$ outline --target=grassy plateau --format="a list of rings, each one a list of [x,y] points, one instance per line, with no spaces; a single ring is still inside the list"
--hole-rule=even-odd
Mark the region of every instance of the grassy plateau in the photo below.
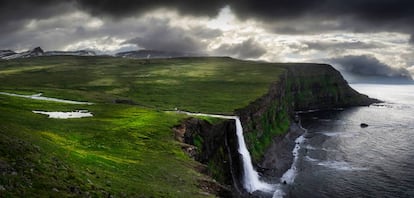
[[[235,109],[244,107],[267,92],[271,83],[277,81],[279,75],[285,72],[284,65],[236,60],[228,58],[194,58],[154,59],[147,63],[143,60],[103,57],[52,56],[0,61],[0,92],[6,92],[30,95],[40,93],[44,96],[72,100],[94,102],[92,105],[69,104],[0,95],[0,197],[107,197],[111,195],[118,197],[203,197],[214,196],[203,191],[199,185],[201,181],[210,180],[206,176],[196,171],[200,165],[182,152],[179,143],[175,141],[171,128],[187,116],[164,111],[177,109],[205,113],[232,114]],[[32,110],[51,111],[72,111],[84,108],[93,113],[93,117],[74,119],[51,119],[44,115],[34,114]],[[113,103],[117,100],[127,104]]]

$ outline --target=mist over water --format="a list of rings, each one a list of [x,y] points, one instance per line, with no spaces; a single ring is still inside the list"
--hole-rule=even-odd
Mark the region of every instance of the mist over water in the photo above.
[[[395,85],[385,84],[350,84],[352,88],[353,88],[359,92],[367,95],[373,98],[379,99],[387,103],[392,103],[404,105],[404,104],[409,105],[414,105],[414,84]]]
[[[365,107],[359,107],[343,110],[302,114],[302,125],[309,130],[305,135],[305,140],[298,153],[297,167],[298,172],[294,183],[290,184],[286,193],[290,197],[406,197],[414,197],[414,150],[412,146],[414,142],[414,85],[387,85],[365,84],[353,84],[352,87],[360,92],[386,102]],[[370,125],[364,129],[360,127],[361,122]]]

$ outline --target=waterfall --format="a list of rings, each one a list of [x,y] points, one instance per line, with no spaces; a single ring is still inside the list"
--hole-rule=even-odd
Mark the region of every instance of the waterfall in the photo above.
[[[257,190],[266,191],[274,191],[273,186],[264,182],[260,181],[259,176],[257,172],[253,167],[250,154],[246,146],[243,134],[243,130],[240,119],[237,117],[233,117],[234,120],[235,118],[236,124],[236,132],[238,139],[239,148],[238,150],[239,152],[242,156],[243,168],[244,172],[243,179],[243,183],[244,187],[249,193],[253,192]]]
[[[238,152],[242,155],[243,171],[243,186],[247,192],[251,193],[258,190],[263,191],[270,192],[274,191],[275,186],[273,186],[260,180],[258,173],[254,168],[251,161],[251,157],[246,145],[243,134],[243,128],[239,117],[235,116],[214,115],[210,114],[194,113],[178,111],[180,113],[184,113],[188,115],[199,116],[205,116],[219,118],[230,119],[234,119],[236,124],[236,133],[238,140],[239,147]]]

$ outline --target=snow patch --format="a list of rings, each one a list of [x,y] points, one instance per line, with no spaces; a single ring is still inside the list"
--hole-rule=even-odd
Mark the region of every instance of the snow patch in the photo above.
[[[93,116],[91,112],[89,112],[86,110],[75,110],[77,111],[67,112],[55,112],[37,111],[31,111],[34,113],[47,115],[50,117],[48,118],[62,119],[79,118],[87,117],[91,117]]]

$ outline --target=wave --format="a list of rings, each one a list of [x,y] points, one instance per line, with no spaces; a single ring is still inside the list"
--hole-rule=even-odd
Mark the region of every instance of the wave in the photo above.
[[[319,149],[310,145],[306,145],[305,149],[310,150],[317,150]]]
[[[363,167],[359,167],[353,166],[347,162],[343,161],[322,161],[318,159],[313,158],[309,156],[305,156],[304,160],[311,162],[317,162],[317,165],[332,169],[346,171],[357,171],[370,170],[367,168]]]
[[[320,160],[313,158],[312,158],[308,156],[307,157],[306,155],[305,160],[312,162],[316,162]]]
[[[320,161],[317,165],[325,167],[332,169],[346,171],[359,171],[368,170],[368,168],[362,167],[356,167],[351,165],[347,162],[343,161]]]
[[[325,136],[332,137],[346,137],[346,138],[350,137],[354,137],[355,135],[355,133],[345,132],[316,132],[317,134],[321,134]]]

